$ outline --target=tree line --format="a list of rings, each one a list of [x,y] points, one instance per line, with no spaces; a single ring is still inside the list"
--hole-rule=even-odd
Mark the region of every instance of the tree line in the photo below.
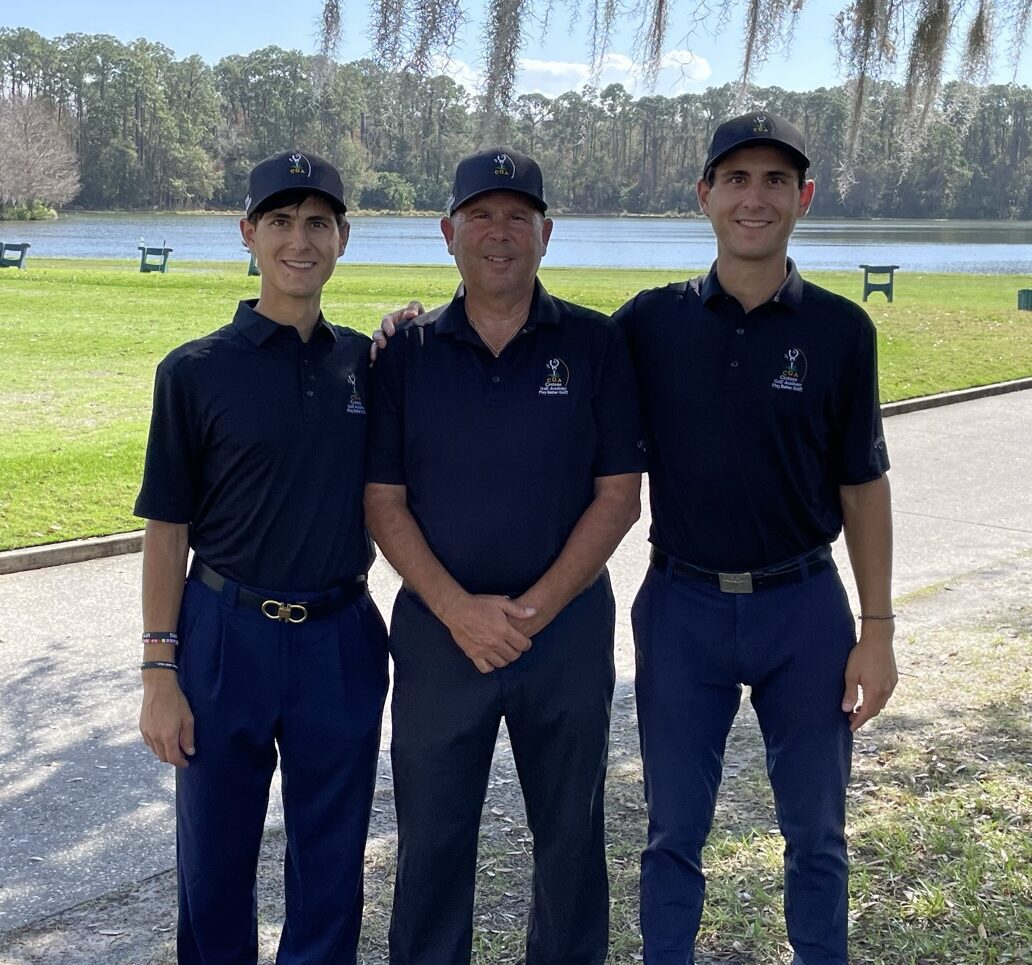
[[[516,97],[508,108],[485,117],[477,100],[449,78],[386,70],[369,60],[343,64],[328,57],[271,47],[222,59],[212,67],[196,55],[178,60],[169,48],[142,39],[126,44],[106,35],[69,34],[50,40],[24,28],[0,28],[0,212],[15,205],[66,204],[88,209],[242,207],[249,167],[270,153],[297,146],[325,155],[341,169],[352,206],[386,210],[443,209],[454,163],[476,147],[502,141],[535,155],[546,171],[550,204],[557,210],[584,213],[658,213],[695,211],[695,186],[714,127],[731,114],[737,92],[729,85],[681,95],[632,97],[619,83],[549,97],[533,93]],[[946,85],[935,101],[933,122],[922,137],[912,128],[902,87],[886,81],[870,88],[860,156],[850,168],[853,184],[844,196],[835,190],[849,121],[850,85],[797,93],[774,87],[752,89],[753,105],[791,118],[804,130],[820,187],[812,211],[816,216],[1032,219],[1032,87],[1013,85],[975,89],[957,82]],[[45,173],[52,168],[55,187],[48,193]]]

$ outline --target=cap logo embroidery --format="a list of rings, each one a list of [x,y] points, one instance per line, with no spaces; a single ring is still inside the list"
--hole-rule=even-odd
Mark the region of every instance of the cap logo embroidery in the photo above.
[[[307,177],[311,177],[311,164],[307,158],[301,153],[296,153],[289,156],[288,160],[290,164],[289,173],[299,175],[303,175]]]
[[[494,172],[495,176],[507,177],[511,180],[515,179],[516,173],[514,164],[507,154],[498,154],[493,159],[495,165]]]
[[[758,114],[753,119],[753,132],[758,135],[768,135],[773,133],[773,129],[765,114]]]
[[[548,373],[538,392],[539,396],[567,396],[570,373],[567,365],[561,358],[551,358],[544,364]]]
[[[783,368],[780,374],[772,383],[772,388],[796,392],[802,392],[807,370],[807,362],[805,354],[798,348],[789,348],[783,356],[787,363]]]

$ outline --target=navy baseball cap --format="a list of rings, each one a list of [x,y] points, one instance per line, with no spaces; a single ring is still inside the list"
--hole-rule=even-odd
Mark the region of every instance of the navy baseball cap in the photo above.
[[[245,216],[250,216],[256,208],[274,195],[287,191],[302,190],[324,196],[338,212],[344,213],[346,209],[341,178],[337,170],[327,161],[315,155],[296,151],[289,151],[273,155],[259,162],[250,173],[247,197],[245,201]]]
[[[527,155],[507,148],[494,148],[476,153],[461,160],[456,168],[452,192],[446,207],[449,216],[466,203],[475,197],[488,192],[502,190],[526,195],[542,213],[547,209],[544,197],[542,172],[537,163]]]
[[[704,179],[715,165],[727,155],[741,148],[758,145],[768,145],[780,148],[788,153],[804,172],[811,164],[805,152],[805,140],[798,128],[787,120],[768,112],[759,111],[733,118],[720,125],[714,133],[703,171]]]

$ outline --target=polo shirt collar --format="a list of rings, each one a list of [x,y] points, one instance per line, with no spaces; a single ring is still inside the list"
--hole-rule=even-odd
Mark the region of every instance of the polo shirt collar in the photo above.
[[[435,322],[435,331],[439,334],[450,334],[468,341],[480,341],[469,322],[465,307],[465,289],[460,287],[452,301],[444,307]],[[532,330],[540,325],[558,325],[560,318],[559,308],[537,277],[527,321],[523,327],[528,330]]]
[[[803,290],[803,281],[792,258],[786,260],[787,276],[778,290],[766,304],[776,303],[784,306],[794,312],[798,311],[802,302]],[[705,304],[710,305],[712,299],[726,294],[719,281],[717,274],[717,264],[715,260],[708,274],[702,278],[698,288],[700,296]]]
[[[259,299],[240,300],[232,323],[234,328],[249,341],[256,346],[260,347],[285,327],[254,310]],[[321,312],[313,333],[313,339],[330,337],[332,341],[337,341],[337,334],[333,327],[328,324]]]

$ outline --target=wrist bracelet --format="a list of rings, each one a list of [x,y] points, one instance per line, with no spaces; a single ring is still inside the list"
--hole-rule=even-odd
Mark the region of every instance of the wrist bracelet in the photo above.
[[[178,645],[178,634],[174,631],[144,631],[142,634],[142,642],[145,644],[170,644],[174,646]]]
[[[878,620],[887,621],[895,619],[896,615],[893,613],[888,615],[872,615],[860,614],[858,618],[861,620]]]
[[[159,669],[167,669],[175,671],[179,669],[176,663],[169,661],[154,660],[152,661],[145,661],[140,664],[140,670]]]

